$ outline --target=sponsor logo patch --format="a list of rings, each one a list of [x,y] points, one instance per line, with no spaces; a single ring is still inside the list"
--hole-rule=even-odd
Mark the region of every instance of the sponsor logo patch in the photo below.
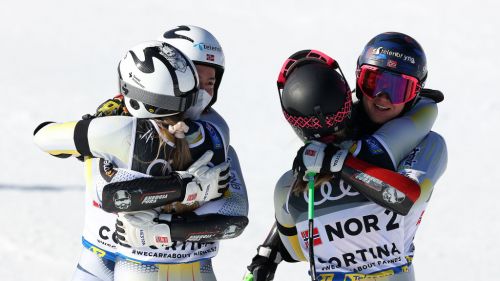
[[[170,242],[169,241],[168,237],[164,236],[157,236],[156,235],[155,240],[158,243],[162,243],[166,244]]]
[[[121,210],[123,210],[128,209],[131,205],[131,195],[125,190],[117,190],[113,196],[113,200],[115,207]]]
[[[110,182],[117,172],[114,166],[111,161],[107,160],[105,160],[101,158],[99,161],[99,170],[102,177],[106,182]]]
[[[189,195],[187,199],[188,201],[192,201],[196,199],[197,198],[197,194],[195,193],[190,195]]]
[[[308,156],[313,156],[313,158],[316,154],[316,151],[315,150],[307,149],[304,154]]]
[[[189,237],[188,237],[187,241],[200,241],[202,239],[207,239],[215,236],[213,235],[215,234],[198,234],[196,235],[192,235]]]
[[[153,204],[157,202],[159,200],[167,199],[168,198],[168,194],[157,194],[155,195],[146,195],[144,196],[142,201],[141,204]]]
[[[371,137],[365,140],[366,144],[367,144],[368,148],[372,155],[376,155],[384,153],[383,149],[380,147],[379,142],[375,139]]]
[[[222,147],[222,141],[214,127],[207,123],[204,124],[207,126],[205,126],[209,134],[214,145],[214,148],[217,149],[221,149]]]
[[[382,195],[384,200],[389,203],[394,204],[400,203],[404,201],[405,197],[406,197],[404,193],[403,193],[391,186],[387,186],[383,191],[383,193]]]

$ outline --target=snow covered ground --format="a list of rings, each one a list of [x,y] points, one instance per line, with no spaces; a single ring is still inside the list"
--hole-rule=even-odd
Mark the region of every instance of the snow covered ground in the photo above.
[[[458,0],[342,1],[253,0],[249,1],[139,1],[123,0],[119,1],[5,0],[0,5],[0,29],[2,62],[0,66],[0,79],[2,87],[0,120],[0,280],[69,280],[78,260],[83,213],[83,170],[80,161],[55,159],[39,151],[32,143],[32,132],[38,123],[48,120],[77,120],[84,113],[92,112],[97,104],[116,93],[116,65],[127,49],[139,42],[155,38],[165,30],[179,24],[195,24],[211,30],[220,40],[225,52],[227,65],[216,109],[225,116],[231,128],[231,142],[238,152],[248,188],[250,203],[250,225],[241,237],[223,243],[214,265],[220,281],[240,280],[245,268],[273,221],[272,194],[274,183],[283,171],[289,168],[296,150],[300,144],[281,114],[274,82],[283,60],[295,51],[307,48],[319,49],[336,58],[353,86],[356,59],[365,43],[373,36],[384,31],[400,31],[410,34],[419,41],[427,52],[429,76],[426,86],[443,90],[447,99],[439,105],[440,113],[434,129],[446,138],[449,151],[448,170],[438,183],[416,239],[415,265],[418,280],[491,280],[500,276],[497,254],[500,249],[499,205],[497,200],[500,177],[496,144],[500,135],[500,97],[498,90],[500,4],[494,0],[470,1]],[[280,264],[275,280],[307,280],[307,264]]]

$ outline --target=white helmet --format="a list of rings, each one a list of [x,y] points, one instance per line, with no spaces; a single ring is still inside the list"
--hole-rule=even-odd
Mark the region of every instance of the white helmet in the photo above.
[[[172,115],[185,111],[195,104],[198,94],[198,75],[193,63],[188,57],[176,48],[168,43],[157,41],[149,41],[140,44],[129,50],[125,56],[120,62],[118,68],[120,93],[123,94],[126,107],[132,116],[140,118],[152,118]]]
[[[225,62],[224,54],[222,48],[216,38],[208,31],[200,27],[189,25],[182,25],[167,31],[157,39],[170,44],[181,50],[185,54],[196,64],[200,64],[214,67],[216,72],[216,82],[214,86],[214,94],[209,105],[211,105],[217,100],[217,91],[221,81],[224,72]]]

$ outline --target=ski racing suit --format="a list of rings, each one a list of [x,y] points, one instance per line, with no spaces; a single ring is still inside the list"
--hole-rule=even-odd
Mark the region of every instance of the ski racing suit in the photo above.
[[[363,128],[362,133],[372,133],[361,137],[351,148],[353,155],[370,163],[393,170],[410,178],[419,184],[421,191],[420,196],[406,216],[399,215],[367,199],[338,177],[334,178],[315,190],[315,214],[313,235],[314,239],[315,267],[317,274],[317,280],[395,280],[399,281],[414,280],[414,274],[411,262],[414,250],[413,240],[435,184],[446,168],[447,158],[446,144],[441,136],[434,132],[429,132],[437,116],[437,105],[428,98],[420,98],[414,107],[403,116],[386,123],[375,132],[370,132],[370,128]],[[270,234],[268,240],[279,236],[281,245],[277,246],[275,241],[266,241],[263,246],[267,243],[279,249],[283,258],[288,261],[308,261],[308,202],[307,193],[296,194],[290,190],[294,180],[292,172],[288,170],[279,180],[276,186],[274,197],[278,236]],[[358,110],[363,106],[359,104]]]
[[[115,230],[116,214],[104,212],[101,208],[101,192],[104,185],[111,182],[132,180],[137,174],[124,169],[130,169],[154,176],[160,176],[170,169],[162,158],[151,161],[141,161],[140,151],[146,150],[151,154],[157,155],[157,144],[154,140],[158,133],[154,123],[128,117],[97,118],[89,122],[87,131],[92,132],[86,137],[90,151],[82,151],[82,140],[76,137],[76,123],[50,124],[39,130],[35,135],[35,139],[42,149],[54,155],[91,155],[98,158],[90,158],[85,161],[86,180],[86,213],[82,243],[85,248],[82,253],[74,280],[150,280],[154,280],[166,272],[172,280],[215,280],[210,258],[216,255],[218,248],[217,240],[232,238],[240,234],[246,224],[248,205],[246,191],[237,156],[233,148],[229,146],[229,132],[223,118],[212,110],[202,115],[203,119],[213,121],[218,124],[202,121],[194,123],[199,129],[193,133],[189,132],[187,138],[190,143],[191,154],[194,160],[207,150],[213,150],[215,154],[211,161],[215,165],[227,159],[231,164],[231,179],[228,190],[224,194],[223,198],[208,202],[192,212],[176,215],[177,219],[171,222],[172,238],[177,241],[167,249],[129,249],[117,246]],[[196,237],[192,234],[202,221],[205,229],[213,232],[213,237]],[[222,229],[225,221],[234,217],[239,222]],[[108,129],[115,128],[112,132]]]

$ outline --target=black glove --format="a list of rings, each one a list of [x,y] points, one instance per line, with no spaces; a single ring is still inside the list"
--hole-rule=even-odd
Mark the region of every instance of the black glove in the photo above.
[[[253,275],[253,281],[273,281],[275,272],[279,263],[282,259],[280,253],[276,249],[264,246],[259,246],[257,255],[253,257],[251,264],[247,268],[249,272]]]

